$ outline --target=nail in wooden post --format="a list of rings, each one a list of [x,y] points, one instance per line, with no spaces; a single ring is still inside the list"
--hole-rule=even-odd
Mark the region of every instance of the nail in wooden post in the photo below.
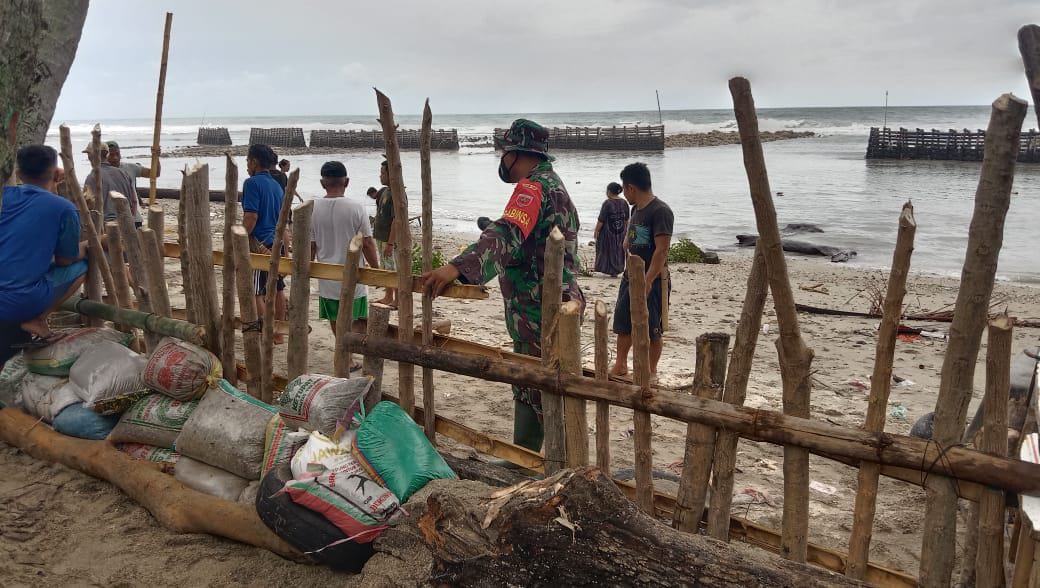
[[[307,372],[310,287],[310,266],[311,226],[314,202],[310,200],[296,208],[293,213],[294,222],[292,239],[293,247],[290,293],[288,304],[289,333],[287,355],[287,376],[290,381]],[[352,298],[349,303],[345,302],[341,304],[352,308]]]
[[[399,280],[398,295],[398,333],[401,341],[411,342],[413,335],[413,324],[412,241],[409,220],[408,198],[406,193],[397,136],[397,128],[390,99],[376,89],[377,104],[383,135],[394,207],[395,238],[396,242],[395,257]],[[401,408],[414,419],[414,365],[406,363],[399,363],[398,389]]]
[[[768,289],[764,257],[757,246],[747,281],[746,291],[726,378],[723,396],[724,402],[739,406],[744,403]],[[729,541],[730,515],[739,435],[735,432],[721,427],[717,435],[711,487],[710,506],[707,518],[708,524],[707,535],[723,541]]]
[[[363,374],[374,378],[372,389],[368,395],[365,404],[366,412],[372,409],[382,398],[381,386],[383,375],[384,361],[382,357],[365,353],[363,364]],[[367,324],[367,336],[369,340],[385,339],[388,335],[390,307],[380,304],[371,304]]]
[[[562,303],[562,288],[565,239],[561,231],[554,226],[545,245],[544,264],[544,274],[541,286],[541,361],[544,366],[553,367],[558,356],[556,341],[560,307]],[[565,417],[562,397],[554,391],[541,389],[541,398],[543,413],[545,467],[546,475],[553,475],[566,465]]]
[[[595,365],[596,379],[602,382],[609,381],[608,332],[608,317],[606,304],[600,300],[595,302]],[[596,404],[596,459],[597,465],[605,474],[610,475],[610,404],[599,400]]]
[[[171,317],[171,311],[166,281],[165,279],[163,258],[159,257],[158,252],[157,237],[154,231],[149,228],[142,228],[139,232],[140,243],[144,259],[151,304],[153,313],[163,317]],[[231,363],[234,367],[234,359]]]
[[[679,530],[692,533],[697,531],[704,508],[715,449],[715,428],[693,423],[687,425],[684,465],[676,498],[676,506],[673,518],[673,527]],[[696,363],[694,393],[696,397],[716,400],[722,400],[730,335],[723,333],[709,333],[698,336],[696,342]]]
[[[433,206],[431,158],[432,112],[427,98],[424,108],[420,133],[420,154],[422,189],[422,271],[425,273],[433,270],[432,260],[433,248]],[[429,368],[422,368],[423,389],[424,429],[430,442],[436,444],[436,422],[434,380],[433,370]],[[431,345],[433,341],[433,299],[424,292],[422,299],[422,313],[423,345]]]
[[[558,326],[558,353],[561,372],[581,375],[582,371],[581,331],[582,305],[579,301],[572,300],[562,304],[559,315]],[[566,395],[564,403],[565,443],[566,464],[569,469],[588,465],[589,457],[588,426],[586,400]]]
[[[777,344],[783,387],[784,414],[806,418],[810,417],[811,367],[813,352],[805,344],[801,337],[792,289],[790,283],[783,251],[758,128],[758,121],[750,85],[746,79],[738,77],[729,81],[756,220],[780,334]],[[805,562],[807,553],[809,490],[809,455],[806,449],[792,445],[784,445],[784,502],[782,524],[781,555],[790,560]]]
[[[358,277],[363,241],[362,235],[358,232],[347,245],[346,260],[344,264],[336,323],[336,342],[334,352],[334,376],[342,378],[349,378],[351,365],[353,360],[353,352],[345,334],[350,333],[353,322],[353,304]]]
[[[255,299],[255,288],[253,282],[253,271],[249,262],[249,237],[244,227],[237,225],[232,228],[232,251],[235,258],[235,275],[242,326],[243,346],[246,363],[246,384],[249,394],[257,398],[261,398],[261,380],[264,369],[260,341],[261,335]]]
[[[1006,313],[989,321],[986,363],[986,387],[983,410],[985,422],[978,449],[989,454],[1003,457],[1007,456],[1007,408],[1010,386],[1010,371],[1012,335],[1012,322]],[[1006,520],[1005,494],[1003,490],[986,488],[983,492],[979,505],[978,545],[976,560],[976,581],[978,586],[997,587],[1005,585],[1004,558],[1004,536]]]
[[[273,400],[274,388],[273,383],[274,329],[277,292],[277,284],[279,263],[282,257],[282,250],[285,244],[285,235],[292,202],[292,196],[298,185],[300,171],[297,167],[290,175],[282,200],[270,257],[264,302],[264,310],[262,324],[262,347],[264,372],[261,376],[261,400],[269,403]]]
[[[123,308],[134,308],[129,279],[125,264],[119,262],[110,265],[115,283],[115,291],[110,293],[113,297],[117,306]],[[110,259],[120,261],[124,259],[124,251],[118,223],[114,221],[105,223],[108,248]]]
[[[892,380],[892,370],[899,323],[901,318],[916,230],[912,204],[908,202],[903,206],[900,216],[896,242],[879,331],[865,426],[866,430],[881,433],[884,429]],[[880,465],[863,461],[860,466],[846,574],[850,578],[863,580],[865,576],[876,506],[877,491],[880,473]]]
[[[238,380],[235,353],[235,322],[236,276],[234,248],[233,227],[238,224],[237,213],[238,208],[237,197],[238,173],[237,165],[229,153],[226,153],[224,228],[223,235],[223,246],[224,252],[222,273],[221,328],[221,357],[224,379],[236,386]],[[149,225],[153,213],[149,209]]]
[[[185,176],[181,196],[181,202],[185,207],[185,226],[189,236],[187,252],[189,272],[191,276],[188,285],[192,292],[192,299],[196,306],[195,311],[196,324],[203,326],[206,331],[206,348],[221,358],[221,326],[219,302],[212,256],[212,232],[209,193],[209,165],[205,164],[188,170]]]
[[[999,254],[1002,246],[1004,225],[1009,205],[1019,145],[1020,132],[1028,107],[1027,102],[1005,93],[993,103],[991,118],[985,136],[985,150],[969,233],[966,254],[936,401],[933,441],[944,449],[961,442],[967,410],[972,394],[975,367],[983,331],[986,325]],[[927,494],[919,577],[923,586],[945,585],[950,583],[954,566],[957,504],[956,481],[948,477],[928,477]]]
[[[646,282],[644,261],[639,256],[629,255],[627,267],[629,278],[629,292],[632,328],[631,332],[633,360],[633,381],[641,390],[644,397],[652,397],[651,378],[649,324],[647,297],[648,286]],[[635,410],[633,419],[635,432],[634,438],[635,460],[636,500],[638,506],[650,515],[654,514],[654,486],[652,474],[652,449],[651,445],[652,427],[650,412]]]

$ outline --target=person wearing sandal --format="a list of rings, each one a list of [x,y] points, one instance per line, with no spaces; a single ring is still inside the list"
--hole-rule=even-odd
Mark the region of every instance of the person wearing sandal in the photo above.
[[[0,358],[5,359],[15,348],[38,348],[47,346],[59,338],[48,326],[47,317],[77,291],[83,283],[87,272],[86,243],[80,241],[80,221],[77,209],[71,202],[52,193],[55,183],[61,179],[61,172],[57,166],[57,154],[53,148],[42,145],[28,145],[17,151],[18,175],[21,185],[4,187],[0,214],[0,267],[5,268],[0,274],[0,328],[5,332],[0,338]],[[28,343],[24,342],[25,334],[32,336]]]

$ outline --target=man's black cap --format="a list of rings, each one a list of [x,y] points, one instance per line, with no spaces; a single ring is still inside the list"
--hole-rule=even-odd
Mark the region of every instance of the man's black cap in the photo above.
[[[328,161],[321,168],[321,177],[338,178],[347,177],[347,171],[344,164],[339,161]]]

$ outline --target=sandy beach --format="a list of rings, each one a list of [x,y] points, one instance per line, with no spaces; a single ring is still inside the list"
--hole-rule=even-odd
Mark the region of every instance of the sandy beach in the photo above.
[[[49,584],[128,585],[156,581],[157,570],[164,570],[161,584],[236,586],[345,581],[328,570],[288,563],[269,553],[211,537],[177,535],[158,526],[148,513],[107,484],[59,466],[38,462],[5,445],[0,450],[0,573],[10,585]],[[708,332],[735,333],[751,260],[751,255],[724,253],[720,265],[674,265],[670,326],[659,371],[662,386],[677,388],[692,382],[695,337]],[[801,314],[802,332],[815,353],[812,416],[839,425],[857,428],[864,421],[878,320]],[[882,479],[871,556],[879,564],[917,574],[924,492],[909,484]],[[946,341],[923,338],[897,343],[894,373],[905,381],[893,387],[886,431],[906,435],[916,418],[933,409]],[[816,306],[868,312],[870,288],[885,284],[887,272],[850,268],[819,258],[787,257],[797,302]],[[503,439],[512,439],[512,399],[509,386],[442,373],[435,374],[437,413]],[[739,449],[733,513],[778,529],[782,511],[782,447],[742,441]],[[857,470],[820,458],[812,457],[810,542],[843,550],[847,548]],[[491,283],[488,301],[437,300],[434,317],[451,319],[453,336],[511,350],[502,315],[502,301],[496,281]],[[781,410],[780,380],[774,343],[777,332],[772,302],[768,301],[749,386],[747,406]],[[937,310],[955,302],[958,282],[954,279],[912,274],[906,299],[908,311]],[[686,424],[654,417],[653,458],[656,470],[680,472]],[[319,373],[331,373],[334,342],[328,324],[317,320],[317,284],[312,284],[309,370]],[[994,293],[1015,317],[1040,318],[1040,287],[1000,281]],[[629,410],[611,410],[611,451],[614,469],[633,466],[632,418]],[[589,301],[603,300],[612,310],[620,281],[599,275],[580,278]],[[435,230],[435,244],[450,258],[468,241],[461,235]],[[1015,331],[1013,349],[1015,354],[1040,343],[1040,330],[1022,328]],[[183,306],[178,263],[167,260],[167,275],[174,307]],[[975,377],[972,415],[984,389],[984,343]],[[583,332],[586,364],[593,364],[591,308]],[[390,392],[396,389],[396,365],[388,362],[384,384]],[[167,202],[167,240],[173,240],[175,202]],[[223,226],[222,205],[213,205],[213,227]],[[949,324],[912,323],[918,327],[947,332]],[[277,370],[284,372],[285,348],[276,349]],[[592,263],[593,249],[583,242],[580,252]],[[444,439],[443,445],[462,454],[469,450]],[[674,493],[675,484],[660,481],[659,488]],[[370,300],[382,295],[370,288]],[[213,246],[222,247],[217,233]],[[595,423],[591,405],[589,423]]]

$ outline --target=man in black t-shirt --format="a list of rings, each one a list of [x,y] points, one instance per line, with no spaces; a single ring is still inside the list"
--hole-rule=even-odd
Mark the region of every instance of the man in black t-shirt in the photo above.
[[[662,332],[662,283],[661,276],[665,266],[674,224],[674,216],[671,209],[652,192],[650,171],[644,163],[634,163],[625,167],[620,174],[624,196],[633,207],[626,242],[628,253],[639,256],[644,262],[648,287],[647,300],[649,314],[650,360],[652,376],[656,376],[658,362],[663,349]],[[631,336],[632,331],[628,275],[627,270],[620,285],[614,316],[613,329],[617,336],[617,350],[615,366],[611,371],[611,375],[624,375],[628,373],[628,356],[632,341]]]

